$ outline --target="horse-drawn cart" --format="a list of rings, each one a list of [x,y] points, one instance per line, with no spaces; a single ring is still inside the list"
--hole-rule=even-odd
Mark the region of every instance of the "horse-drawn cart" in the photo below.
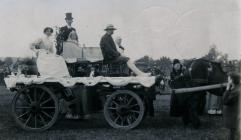
[[[16,92],[12,102],[12,113],[15,120],[18,125],[25,130],[32,131],[42,131],[48,129],[61,119],[58,119],[67,113],[71,113],[81,115],[89,114],[103,110],[105,119],[113,128],[126,129],[130,129],[134,128],[140,124],[144,116],[150,114],[154,111],[153,106],[153,101],[155,98],[156,94],[161,94],[180,93],[214,89],[226,86],[222,84],[200,87],[163,91],[159,88],[161,81],[156,76],[144,77],[138,77],[124,74],[126,73],[120,69],[124,69],[119,67],[114,70],[117,70],[121,76],[116,76],[113,69],[117,66],[106,64],[100,61],[90,62],[85,60],[85,62],[71,64],[71,70],[85,70],[89,72],[79,76],[64,75],[60,76],[43,75],[43,70],[49,70],[51,65],[47,65],[50,67],[45,67],[39,68],[43,64],[37,62],[38,70],[40,70],[40,74],[32,75],[10,75],[4,79],[8,89]],[[55,68],[63,70],[67,66]],[[94,68],[96,74],[91,74]]]

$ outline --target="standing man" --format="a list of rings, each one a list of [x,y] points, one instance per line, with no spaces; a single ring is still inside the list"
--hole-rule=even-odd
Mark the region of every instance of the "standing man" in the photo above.
[[[63,27],[60,28],[59,33],[57,36],[56,40],[57,40],[56,50],[57,55],[61,55],[63,52],[63,42],[66,41],[68,40],[66,39],[68,39],[71,32],[74,31],[75,33],[76,29],[71,26],[73,21],[72,13],[66,13],[66,18],[65,18],[67,25]],[[78,36],[77,39],[78,41]]]
[[[145,73],[139,70],[135,65],[133,61],[132,61],[127,57],[121,55],[118,51],[114,41],[113,40],[112,35],[116,29],[113,25],[112,26],[111,24],[107,26],[106,29],[104,29],[106,32],[106,34],[102,37],[100,42],[100,46],[104,59],[105,62],[112,63],[119,63],[119,64],[123,63],[127,63],[127,66],[138,76],[147,77],[151,75],[149,73]]]

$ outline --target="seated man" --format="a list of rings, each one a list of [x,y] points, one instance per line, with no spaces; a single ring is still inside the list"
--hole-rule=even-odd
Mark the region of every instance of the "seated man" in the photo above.
[[[149,76],[149,73],[145,73],[141,71],[135,66],[133,61],[132,61],[127,57],[123,56],[118,52],[115,44],[111,35],[115,32],[113,31],[117,29],[112,25],[108,25],[105,30],[106,32],[106,34],[101,38],[100,45],[101,49],[104,59],[105,62],[110,63],[127,63],[128,67],[138,76]]]

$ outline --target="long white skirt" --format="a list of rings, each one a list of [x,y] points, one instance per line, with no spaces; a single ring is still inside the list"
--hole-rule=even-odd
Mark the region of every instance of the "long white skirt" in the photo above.
[[[37,63],[38,72],[39,72],[41,76],[56,77],[68,77],[70,76],[65,61],[62,56],[60,56],[53,54],[47,53],[47,52],[43,50],[39,50],[37,61],[36,63]]]

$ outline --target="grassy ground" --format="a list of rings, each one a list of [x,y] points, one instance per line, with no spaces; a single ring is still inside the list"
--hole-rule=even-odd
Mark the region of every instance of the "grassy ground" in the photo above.
[[[64,120],[56,124],[54,127],[47,131],[39,133],[26,132],[18,128],[12,118],[10,114],[10,105],[13,94],[10,94],[4,87],[0,87],[0,140],[12,140],[16,139],[23,140],[31,140],[35,139],[42,140],[75,140],[80,139],[86,140],[90,139],[99,140],[108,140],[106,139],[115,140],[149,140],[153,139],[170,140],[226,140],[227,130],[223,127],[222,120],[222,116],[201,116],[202,124],[201,129],[193,129],[191,126],[185,127],[183,125],[180,118],[174,118],[169,116],[169,104],[170,96],[160,96],[155,102],[156,117],[148,117],[143,121],[139,127],[133,130],[127,131],[123,131],[114,129],[109,126],[105,121],[102,113],[93,114],[89,120],[82,120],[78,121],[68,120]]]

